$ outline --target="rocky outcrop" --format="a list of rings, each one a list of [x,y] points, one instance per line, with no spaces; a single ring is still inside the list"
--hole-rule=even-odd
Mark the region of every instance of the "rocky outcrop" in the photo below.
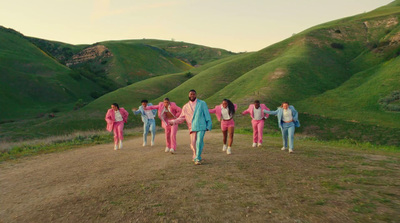
[[[106,47],[103,45],[93,45],[95,46],[91,46],[72,56],[72,59],[66,63],[68,67],[87,62],[88,61],[93,60],[99,57],[105,58],[113,56],[112,52]]]

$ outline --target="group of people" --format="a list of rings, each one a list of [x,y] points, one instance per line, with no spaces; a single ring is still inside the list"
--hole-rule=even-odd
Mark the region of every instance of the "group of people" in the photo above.
[[[195,90],[189,90],[189,101],[181,108],[167,98],[157,105],[153,105],[146,100],[141,100],[141,107],[132,109],[132,112],[136,115],[140,114],[143,124],[143,146],[147,146],[147,137],[149,130],[151,133],[151,146],[155,145],[155,117],[157,113],[165,132],[165,139],[166,145],[165,152],[169,152],[173,154],[176,152],[176,134],[178,129],[178,125],[186,121],[189,130],[190,138],[190,147],[193,153],[193,160],[194,164],[199,165],[203,162],[201,156],[204,146],[204,138],[206,131],[211,131],[212,127],[212,122],[210,113],[214,113],[221,124],[221,128],[223,135],[223,146],[222,150],[228,154],[232,153],[232,147],[235,123],[234,116],[237,109],[237,105],[232,103],[229,99],[224,99],[221,104],[216,106],[212,109],[208,109],[207,105],[204,101],[197,98]],[[250,114],[252,119],[253,135],[253,142],[252,147],[261,147],[263,142],[263,135],[264,121],[271,115],[276,115],[278,118],[278,125],[281,129],[283,142],[282,150],[289,149],[289,153],[293,153],[293,144],[295,128],[300,126],[298,118],[298,114],[294,107],[285,102],[275,111],[271,111],[265,104],[262,104],[257,100],[241,113],[243,115]],[[107,130],[114,133],[114,150],[122,149],[123,133],[123,129],[124,125],[127,121],[129,113],[124,108],[120,108],[117,103],[113,103],[107,113],[105,119],[107,123]]]

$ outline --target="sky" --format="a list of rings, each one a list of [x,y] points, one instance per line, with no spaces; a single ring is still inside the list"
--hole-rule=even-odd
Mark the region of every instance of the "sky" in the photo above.
[[[89,44],[109,40],[136,39],[156,39],[180,41],[224,49],[234,52],[249,52],[259,50],[289,37],[313,26],[330,21],[370,11],[374,9],[392,2],[392,0],[232,0],[31,0],[0,0],[0,25],[14,29],[28,36],[74,44]]]

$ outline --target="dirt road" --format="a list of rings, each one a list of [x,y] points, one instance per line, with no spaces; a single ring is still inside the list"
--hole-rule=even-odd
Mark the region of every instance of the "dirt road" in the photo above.
[[[123,150],[114,151],[111,144],[87,147],[22,159],[16,162],[5,162],[0,165],[0,222],[182,222],[341,222],[350,222],[355,220],[374,219],[375,215],[367,211],[354,211],[358,200],[374,204],[370,209],[392,220],[399,212],[400,180],[400,156],[368,154],[360,151],[333,150],[329,147],[323,148],[318,144],[299,142],[296,153],[292,155],[280,150],[280,138],[266,138],[263,148],[251,148],[251,135],[236,135],[232,155],[227,155],[222,152],[221,133],[218,130],[206,133],[203,156],[204,164],[199,166],[193,164],[187,131],[178,131],[178,152],[173,155],[164,153],[163,133],[156,136],[156,146],[142,147],[141,137],[125,141]],[[363,178],[385,185],[359,184],[357,180]],[[373,201],[366,193],[376,198],[389,200],[387,204]],[[371,174],[366,177],[362,174],[364,170]],[[353,171],[350,175],[342,170]],[[361,162],[365,164],[360,170],[359,166]]]

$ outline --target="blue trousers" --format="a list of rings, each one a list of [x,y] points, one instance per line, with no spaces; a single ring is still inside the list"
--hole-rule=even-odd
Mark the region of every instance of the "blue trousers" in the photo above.
[[[289,149],[293,150],[294,142],[294,138],[295,126],[293,122],[289,123],[282,123],[282,129],[281,127],[283,141],[283,145],[286,149],[288,146],[288,140],[289,142]]]
[[[201,155],[203,150],[204,144],[204,140],[205,132],[207,131],[198,131],[196,137],[196,156],[194,160],[195,161],[201,161]]]
[[[143,142],[147,144],[147,135],[149,131],[150,130],[152,138],[151,142],[154,143],[155,137],[155,133],[156,127],[155,120],[153,119],[149,119],[146,125],[145,123],[143,127],[144,128],[143,137]]]

